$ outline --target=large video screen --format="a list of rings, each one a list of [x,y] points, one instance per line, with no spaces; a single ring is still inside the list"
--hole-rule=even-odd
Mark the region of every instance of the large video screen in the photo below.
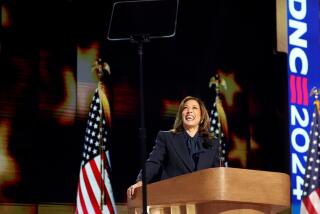
[[[320,147],[318,135],[318,122],[315,105],[318,100],[319,81],[320,77],[319,72],[320,65],[318,60],[320,54],[319,50],[320,44],[319,35],[319,0],[307,1],[309,2],[294,3],[294,1],[288,1],[288,15],[287,17],[288,25],[288,95],[289,109],[290,115],[289,122],[290,141],[291,173],[291,189],[292,213],[318,212],[319,198],[319,175],[320,153],[319,149]],[[298,37],[297,35],[298,31],[302,33]]]
[[[94,63],[99,58],[110,66],[110,75],[103,81],[108,90],[107,97],[110,107],[111,126],[109,131],[111,174],[111,179],[116,202],[126,202],[126,188],[134,183],[140,168],[140,152],[139,129],[141,123],[140,114],[140,91],[138,46],[130,41],[108,41],[106,36],[112,8],[112,2],[96,2],[54,1],[40,4],[41,11],[30,2],[5,1],[2,6],[2,22],[0,98],[0,202],[39,203],[53,202],[66,203],[75,203],[87,122],[91,102],[98,84],[98,77],[94,70]],[[170,38],[156,39],[143,44],[143,86],[147,150],[149,154],[154,144],[156,135],[159,130],[168,130],[172,128],[179,103],[187,95],[197,96],[204,101],[210,114],[216,97],[216,92],[213,78],[220,77],[220,97],[228,130],[224,130],[225,143],[224,150],[229,167],[256,169],[271,171],[289,172],[289,157],[286,54],[275,51],[275,19],[274,2],[264,2],[264,7],[237,1],[208,3],[197,3],[181,0],[178,11],[176,35]],[[252,6],[259,9],[251,10]]]

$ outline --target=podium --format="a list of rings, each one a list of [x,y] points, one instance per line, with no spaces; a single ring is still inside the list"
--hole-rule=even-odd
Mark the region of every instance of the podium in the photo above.
[[[201,170],[196,172],[175,177],[150,184],[147,185],[148,204],[149,214],[228,214],[241,213],[245,214],[268,213],[277,213],[286,209],[290,208],[290,176],[284,173],[234,168],[229,168],[220,167]],[[136,192],[132,199],[128,199],[128,208],[129,214],[141,214],[142,200],[141,186]]]

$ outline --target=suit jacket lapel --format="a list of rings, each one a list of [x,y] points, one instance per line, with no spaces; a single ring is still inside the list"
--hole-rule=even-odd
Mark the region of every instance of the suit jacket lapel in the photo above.
[[[177,153],[180,158],[181,158],[183,162],[190,172],[194,171],[195,165],[194,167],[194,162],[189,154],[186,143],[187,139],[187,137],[184,132],[179,132],[174,135],[175,141],[174,139],[173,147]]]

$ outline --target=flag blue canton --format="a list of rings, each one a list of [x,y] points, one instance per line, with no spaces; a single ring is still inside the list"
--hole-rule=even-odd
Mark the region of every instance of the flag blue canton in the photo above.
[[[217,108],[217,104],[214,99],[209,116],[210,118],[210,132],[215,134],[213,135],[219,139],[219,141],[221,149],[221,157],[222,161],[224,164],[224,166],[227,166],[227,150],[225,136],[222,130],[222,127],[220,122],[218,113]]]
[[[106,122],[104,117],[101,118],[102,113],[102,109],[100,107],[100,102],[98,90],[96,90],[91,102],[87,123],[85,134],[85,141],[83,150],[82,159],[81,165],[83,166],[90,160],[99,154],[100,147],[100,143],[102,143],[102,150],[104,151],[106,150],[107,142],[108,129],[106,126]],[[100,123],[102,119],[102,124],[100,127],[99,123]]]

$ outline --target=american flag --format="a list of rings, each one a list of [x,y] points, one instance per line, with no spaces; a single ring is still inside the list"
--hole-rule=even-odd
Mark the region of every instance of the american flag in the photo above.
[[[85,135],[85,139],[79,178],[77,197],[76,213],[79,214],[95,214],[99,213],[108,214],[112,214],[116,213],[116,209],[110,179],[110,167],[109,150],[108,133],[109,129],[103,109],[102,103],[99,94],[99,89],[97,88],[95,92],[90,106]]]
[[[223,132],[222,126],[220,121],[218,112],[217,107],[217,102],[216,96],[214,96],[214,100],[209,114],[210,120],[210,132],[214,133],[214,134],[219,140],[221,150],[220,153],[221,163],[223,166],[227,166],[228,164],[227,159],[227,155],[226,138]]]
[[[319,113],[316,106],[313,116],[313,119],[311,124],[310,141],[308,152],[306,169],[304,177],[304,183],[302,196],[300,213],[302,214],[306,213],[307,214],[320,214],[320,155],[320,126],[319,121],[320,123]]]

